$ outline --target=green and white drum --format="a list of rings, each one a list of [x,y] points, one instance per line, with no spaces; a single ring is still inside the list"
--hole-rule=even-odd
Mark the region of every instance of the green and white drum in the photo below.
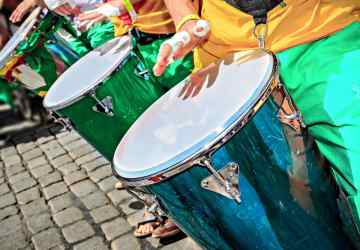
[[[91,144],[108,159],[112,159],[117,145],[128,129],[143,112],[164,92],[145,68],[141,56],[132,47],[132,42],[130,36],[122,36],[111,40],[84,56],[73,65],[53,84],[43,102],[44,107],[61,116],[60,120],[73,127]]]

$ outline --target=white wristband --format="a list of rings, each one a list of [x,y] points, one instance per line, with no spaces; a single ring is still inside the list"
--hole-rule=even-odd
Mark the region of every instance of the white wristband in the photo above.
[[[173,53],[178,50],[179,47],[181,46],[185,46],[190,42],[191,38],[188,32],[187,31],[183,31],[178,33],[177,33],[171,38],[165,41],[161,46],[161,49],[164,45],[168,44],[171,48],[172,52]]]
[[[209,32],[210,30],[210,26],[208,21],[202,19],[197,21],[195,26],[192,31],[192,32],[196,37],[201,38],[205,37]]]

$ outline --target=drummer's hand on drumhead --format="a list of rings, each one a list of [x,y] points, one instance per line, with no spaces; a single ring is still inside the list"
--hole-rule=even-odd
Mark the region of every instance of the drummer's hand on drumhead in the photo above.
[[[37,4],[37,0],[25,0],[21,2],[12,13],[9,19],[10,19],[11,22],[16,23],[21,21],[25,15],[29,13],[38,3]]]
[[[201,37],[195,34],[194,29],[201,33],[203,28],[198,26],[199,20],[188,20],[181,28],[173,37],[168,40],[164,42],[160,49],[156,64],[153,68],[154,75],[159,76],[163,74],[169,64],[173,61],[181,58],[185,56],[195,48],[207,39],[209,32],[207,31],[205,35]],[[202,21],[207,23],[207,21],[201,20]]]

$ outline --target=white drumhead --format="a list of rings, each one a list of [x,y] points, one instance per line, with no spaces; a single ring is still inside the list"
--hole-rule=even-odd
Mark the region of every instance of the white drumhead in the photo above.
[[[107,78],[129,54],[131,50],[131,40],[129,36],[123,36],[112,39],[96,49],[90,52],[80,59],[61,75],[50,88],[43,102],[44,107],[51,110],[57,110],[69,106],[81,98]]]
[[[235,126],[238,120],[242,117],[255,105],[263,91],[268,87],[274,73],[275,64],[273,56],[265,52],[258,51],[245,55],[236,54],[231,57],[241,57],[241,60],[221,61],[218,73],[214,71],[210,74],[198,95],[184,99],[181,94],[186,82],[182,82],[173,88],[150,107],[132,126],[117,147],[113,161],[115,172],[120,176],[129,180],[147,177],[162,173],[206,150],[221,137],[224,132]]]
[[[8,61],[11,57],[13,53],[21,42],[24,41],[27,36],[37,21],[37,19],[41,12],[41,8],[39,7],[38,7],[30,14],[18,29],[12,36],[5,46],[1,49],[0,54],[0,69],[5,66]]]

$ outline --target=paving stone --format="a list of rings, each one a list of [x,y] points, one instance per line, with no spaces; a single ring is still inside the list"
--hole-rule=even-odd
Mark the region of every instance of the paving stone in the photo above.
[[[49,249],[58,245],[62,245],[62,242],[60,233],[55,228],[52,228],[48,229],[39,233],[32,237],[32,243],[33,243],[36,250],[40,250]]]
[[[73,205],[74,204],[74,200],[71,194],[69,193],[67,193],[50,200],[49,203],[48,203],[53,213],[59,212],[60,211]]]
[[[18,213],[18,210],[16,206],[10,206],[6,207],[2,209],[0,209],[0,221],[12,215],[14,215]]]
[[[17,194],[16,197],[19,204],[22,205],[26,204],[30,202],[39,198],[40,198],[40,194],[38,186],[33,188],[29,189]]]
[[[58,245],[50,248],[49,250],[65,250],[66,249],[65,245],[61,244],[62,245]]]
[[[94,209],[95,210],[90,211],[90,214],[93,218],[95,222],[96,223],[100,223],[108,220],[118,216],[120,215],[119,211],[113,206],[112,205],[109,205],[102,207]]]
[[[56,168],[58,168],[74,161],[72,159],[71,157],[67,155],[62,155],[64,156],[61,156],[51,161],[51,164]]]
[[[90,153],[79,158],[74,161],[79,165],[81,165],[87,163],[96,159],[100,157],[102,157],[97,151],[93,151],[95,152]]]
[[[51,219],[51,217],[49,213],[45,213],[35,216],[32,217],[27,220],[26,223],[28,230],[33,234],[35,234],[39,232],[54,226],[54,224]]]
[[[80,138],[80,136],[77,132],[73,131],[70,131],[67,135],[59,137],[58,140],[62,145],[65,145]]]
[[[127,233],[132,230],[132,229],[125,219],[121,218],[116,218],[118,219],[108,222],[107,222],[101,225],[101,228],[105,235],[106,239],[110,241],[118,237]]]
[[[21,229],[19,229],[5,237],[1,238],[0,239],[0,245],[2,250],[8,250],[23,249],[29,245],[26,239],[26,237],[24,233]]]
[[[34,169],[31,169],[30,171],[33,176],[37,179],[43,176],[47,175],[52,172],[53,172],[53,168],[49,165],[48,164],[46,165],[40,166]]]
[[[44,165],[48,164],[48,163],[47,159],[43,156],[30,160],[27,164],[28,168],[31,169]]]
[[[101,166],[109,164],[109,161],[102,157],[98,158],[90,162],[88,162],[84,164],[81,165],[81,167],[85,169],[88,172],[90,172]]]
[[[69,150],[69,155],[74,159],[80,158],[81,157],[85,155],[94,151],[96,150],[89,144],[86,144],[74,149],[73,148],[70,152]]]
[[[55,172],[42,176],[38,179],[38,181],[41,187],[45,187],[54,183],[58,182],[62,180],[62,177],[60,173],[56,171]]]
[[[39,144],[37,145],[49,142],[55,139],[55,136],[51,135],[46,135],[48,136],[43,136],[39,137],[36,141],[36,144]]]
[[[4,173],[2,169],[0,169],[0,178],[4,176]],[[0,168],[3,163],[1,161]]]
[[[44,188],[43,191],[44,195],[47,200],[49,200],[61,194],[68,192],[68,189],[64,182],[59,182],[57,183],[56,183]]]
[[[121,203],[131,199],[133,197],[125,190],[116,190],[116,189],[108,193],[107,194],[108,198],[109,197],[113,204],[117,206],[118,205]]]
[[[29,142],[17,144],[17,146],[16,146],[19,153],[22,154],[35,148],[36,146],[36,144],[32,141]]]
[[[58,226],[62,227],[64,226],[80,220],[83,218],[84,218],[84,216],[80,209],[79,209],[75,207],[71,207],[64,210],[53,215],[53,218],[55,222]]]
[[[0,196],[0,208],[3,208],[16,203],[16,201],[15,197],[13,193],[10,193]]]
[[[107,177],[112,176],[113,172],[112,174],[111,166],[110,165],[106,165],[99,168],[94,171],[89,173],[89,177],[95,182],[98,182],[106,178]]]
[[[68,163],[60,167],[58,167],[58,170],[64,175],[68,175],[75,171],[79,170],[80,169],[75,163],[71,162],[72,163]]]
[[[100,237],[96,236],[74,246],[73,250],[108,250],[108,248],[105,244],[103,239]],[[125,250],[127,249],[122,249]]]
[[[81,169],[82,170],[72,172],[71,174],[67,175],[64,177],[64,181],[67,185],[71,185],[75,183],[83,180],[87,178],[89,178],[88,177],[85,172],[85,171]]]
[[[1,158],[4,158],[11,155],[17,154],[17,151],[15,147],[13,146],[9,146],[5,148],[2,148],[0,151]]]
[[[143,220],[144,216],[144,211],[142,210],[140,210],[132,214],[127,216],[127,221],[130,225],[134,227],[137,226],[138,222]]]
[[[160,249],[171,250],[184,250],[182,249],[191,250],[199,250],[203,249],[199,247],[194,241],[189,238],[184,238],[184,239],[177,241],[171,244],[166,245]]]
[[[39,214],[43,213],[43,212],[48,210],[48,208],[43,198],[40,198],[20,207],[20,209],[22,213],[25,217],[30,217]]]
[[[11,177],[8,178],[10,184],[12,184],[22,180],[26,178],[27,178],[31,177],[29,173],[27,172],[23,172],[16,174],[11,176]]]
[[[111,176],[103,180],[98,183],[97,183],[102,191],[107,192],[108,192],[115,189],[115,184],[119,181],[113,176]]]
[[[32,187],[36,185],[36,181],[31,177],[27,177],[22,179],[21,180],[16,182],[11,185],[14,192],[17,193],[23,191]]]
[[[5,182],[5,178],[4,177],[0,177],[0,184],[6,183]]]
[[[83,240],[92,236],[96,233],[89,223],[83,220],[73,224],[62,229],[62,232],[66,241],[70,243],[74,243]]]
[[[129,199],[131,200],[127,200],[123,202],[118,205],[125,214],[130,215],[137,212],[138,211],[143,209],[144,208],[144,204],[143,203],[139,201],[134,198]]]
[[[33,131],[29,131],[25,133],[22,133],[15,135],[12,137],[12,141],[17,145],[19,144],[32,142],[33,138]]]
[[[111,242],[111,249],[114,250],[123,250],[127,249],[136,250],[140,250],[141,248],[141,246],[138,240],[131,234],[126,234],[115,240]],[[184,249],[186,249],[185,247]]]
[[[67,143],[69,144],[64,145],[64,147],[66,150],[71,151],[78,148],[83,146],[86,145],[90,145],[82,138],[80,138],[76,140],[71,142],[72,143]]]
[[[20,229],[21,229],[21,227],[22,223],[19,215],[14,215],[0,222],[0,237],[4,237],[5,236],[10,235]]]
[[[3,184],[1,184],[0,187],[0,195],[2,195],[8,193],[10,190],[7,184],[5,183]]]
[[[66,151],[62,148],[56,148],[58,149],[54,149],[49,151],[45,151],[46,156],[51,160],[59,157],[66,154]]]
[[[92,193],[82,198],[81,199],[86,208],[90,210],[95,208],[104,206],[107,204],[109,204],[109,201],[103,192],[99,191]]]
[[[52,141],[39,145],[39,146],[45,153],[54,150],[61,148],[62,148],[61,144],[60,144],[55,140],[53,141]]]
[[[21,159],[19,155],[12,155],[10,156],[5,157],[7,158],[3,158],[3,161],[6,167],[8,167],[16,164],[21,163]]]
[[[65,129],[64,129],[62,125],[58,125],[60,126],[55,126],[51,128],[50,127],[50,131],[54,134],[55,134],[56,139],[57,138],[60,138],[68,135],[69,133],[69,131]]]
[[[7,167],[5,171],[7,176],[9,177],[22,172],[26,170],[22,164],[17,164],[12,166],[8,168]]]
[[[35,148],[23,154],[22,157],[24,161],[28,161],[39,157],[43,155],[43,153],[41,149],[39,148]]]
[[[77,196],[79,197],[83,197],[98,190],[97,186],[89,180],[85,180],[80,182],[79,182],[71,186],[70,187],[71,191]]]

